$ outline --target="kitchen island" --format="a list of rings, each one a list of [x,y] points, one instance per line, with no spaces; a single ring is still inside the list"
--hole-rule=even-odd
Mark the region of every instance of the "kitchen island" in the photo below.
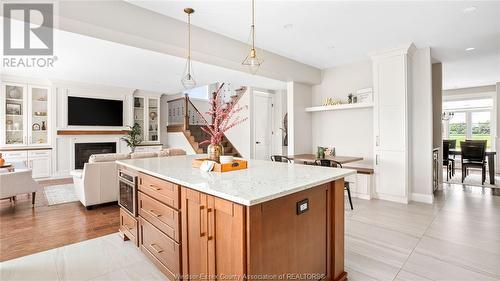
[[[169,279],[275,280],[305,279],[310,280],[348,280],[344,267],[344,177],[356,173],[352,170],[254,160],[248,161],[248,169],[225,173],[205,172],[192,167],[192,160],[201,155],[155,158],[137,159],[118,161],[119,169],[137,175],[138,180],[137,215],[121,210],[120,229],[124,237],[133,240],[141,249]]]

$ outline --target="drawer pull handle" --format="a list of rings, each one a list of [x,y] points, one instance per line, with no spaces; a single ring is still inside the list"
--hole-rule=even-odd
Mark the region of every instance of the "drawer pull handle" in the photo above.
[[[149,185],[150,189],[157,191],[158,191],[162,189],[156,186],[157,185],[149,184]]]
[[[149,246],[155,251],[158,253],[162,253],[163,251],[158,245],[154,244],[150,244]]]
[[[160,217],[161,215],[156,213],[154,210],[149,210],[149,211],[152,215],[156,217]]]

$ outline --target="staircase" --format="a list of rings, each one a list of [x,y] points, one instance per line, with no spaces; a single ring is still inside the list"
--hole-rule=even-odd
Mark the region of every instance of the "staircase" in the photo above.
[[[197,153],[201,154],[202,153],[207,153],[208,144],[200,145],[200,143],[210,138],[200,127],[204,127],[200,125],[190,125],[188,130],[185,131],[184,134]],[[231,155],[235,157],[242,157],[239,153],[234,147],[230,141],[224,136],[223,140],[221,144],[224,149],[224,155]]]
[[[198,110],[189,99],[189,97],[185,97],[169,101],[169,124],[174,124],[167,126],[167,132],[182,132],[196,153],[201,154],[206,154],[207,150],[208,144],[200,145],[201,142],[209,139],[209,135],[202,130],[204,122],[200,122],[199,114]],[[231,155],[235,157],[242,157],[241,155],[230,141],[229,141],[225,135],[221,144],[224,149],[224,155]],[[242,95],[246,92],[246,88],[235,89],[235,95],[231,96],[231,101],[235,103],[238,102]],[[171,120],[170,114],[177,114]],[[185,110],[186,107],[189,110]]]

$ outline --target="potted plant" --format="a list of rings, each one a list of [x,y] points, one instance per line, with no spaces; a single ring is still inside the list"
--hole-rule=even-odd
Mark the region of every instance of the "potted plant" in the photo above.
[[[120,139],[126,142],[128,147],[130,147],[132,152],[134,152],[136,147],[137,146],[142,142],[142,138],[141,133],[142,130],[140,124],[136,123],[132,126],[128,126],[129,130],[130,129],[127,135]]]
[[[247,106],[241,108],[233,97],[230,102],[225,102],[221,96],[221,90],[225,84],[223,82],[220,87],[213,93],[212,98],[208,101],[212,109],[206,113],[212,118],[212,124],[210,124],[203,118],[199,118],[205,122],[206,126],[200,128],[210,136],[210,138],[200,143],[200,145],[209,144],[207,151],[209,159],[216,162],[220,162],[220,156],[223,155],[223,148],[221,144],[225,132],[234,127],[247,120],[247,117],[243,118],[235,115],[244,109],[247,109]]]

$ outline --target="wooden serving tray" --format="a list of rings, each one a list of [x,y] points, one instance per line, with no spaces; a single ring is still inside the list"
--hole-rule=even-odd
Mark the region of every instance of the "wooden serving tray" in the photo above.
[[[227,172],[245,169],[247,169],[248,165],[247,167],[248,162],[246,160],[240,159],[234,159],[233,163],[229,163],[225,164],[215,163],[214,167],[212,171],[217,172]],[[198,168],[201,166],[202,162],[206,160],[211,160],[209,159],[194,159],[192,163],[193,168]]]

